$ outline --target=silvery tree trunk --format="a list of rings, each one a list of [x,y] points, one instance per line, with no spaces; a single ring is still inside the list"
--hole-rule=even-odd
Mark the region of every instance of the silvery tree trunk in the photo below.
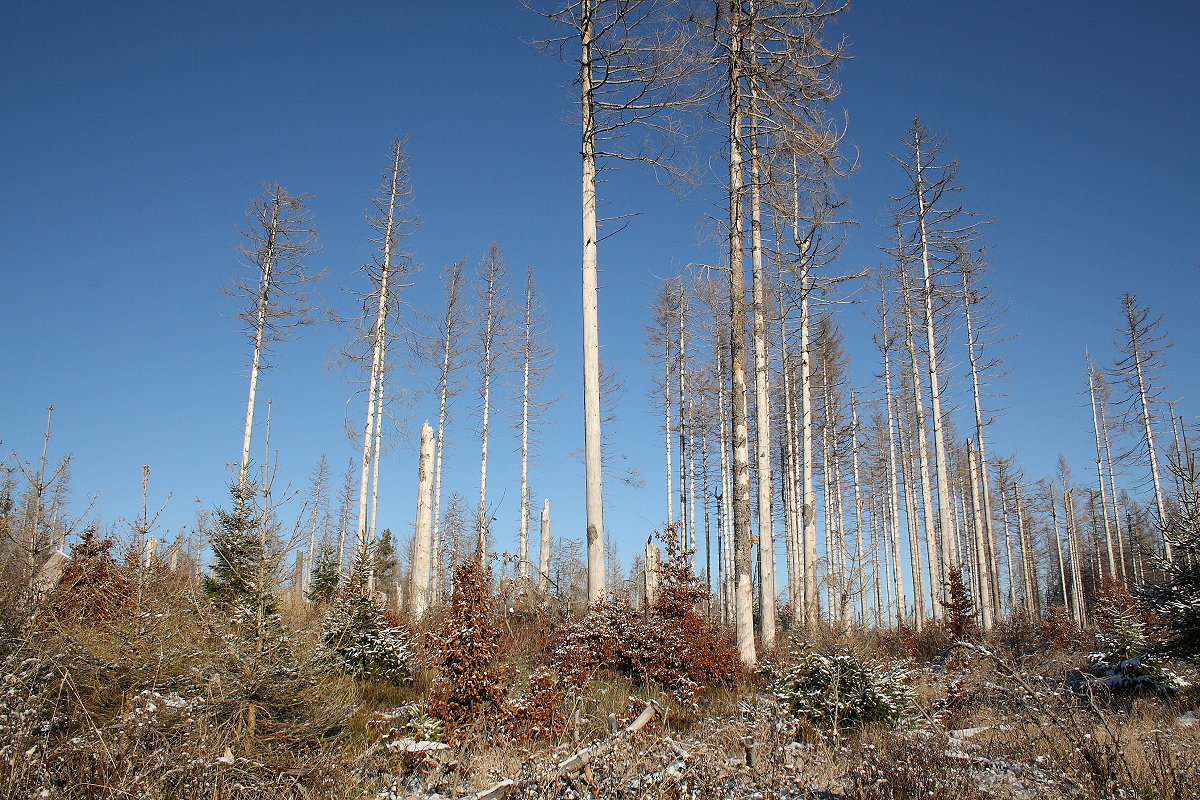
[[[991,592],[986,601],[992,606],[992,614],[998,615],[1000,606],[999,597],[999,570],[996,556],[989,469],[984,432],[984,418],[981,395],[981,372],[983,367],[979,362],[979,344],[972,307],[978,300],[978,293],[970,284],[971,270],[964,267],[963,301],[965,330],[974,404],[977,456],[978,484],[981,495],[981,510],[984,540],[986,544],[986,562],[983,567],[989,571],[989,584]]]
[[[981,477],[977,462],[976,452],[972,442],[968,440],[966,444],[967,449],[971,487],[971,509],[975,544],[978,593],[981,598],[980,611],[981,623],[984,630],[990,630],[993,624],[992,585],[992,573],[987,561],[988,556],[985,538],[984,513],[980,496],[979,485]]]
[[[1090,357],[1085,354],[1088,370],[1089,397],[1092,411],[1096,453],[1095,462],[1100,493],[1107,558],[1107,571],[1109,578],[1115,578],[1117,574],[1116,555],[1114,546],[1108,500],[1103,463],[1103,454],[1098,393],[1098,387],[1095,378],[1096,371],[1091,362]]]
[[[918,355],[913,334],[912,317],[907,286],[902,287],[903,306],[905,319],[905,337],[909,360],[912,396],[912,414],[915,424],[913,434],[915,439],[920,473],[925,537],[927,545],[931,590],[932,615],[934,619],[940,619],[942,615],[940,596],[943,572],[941,566],[945,560],[937,554],[945,552],[945,548],[939,549],[937,531],[935,525],[925,422],[925,412]],[[941,530],[941,538],[948,539],[950,532],[948,527]]]
[[[866,556],[864,548],[863,523],[863,503],[860,490],[860,469],[858,436],[859,426],[855,393],[851,391],[851,433],[853,490],[855,506],[856,566],[860,624],[866,626],[866,591],[865,568]],[[878,574],[877,563],[872,573]]]
[[[732,503],[733,507],[733,549],[735,629],[739,655],[745,667],[753,667],[757,662],[753,612],[753,561],[750,505],[751,499],[749,456],[744,237],[742,136],[743,132],[743,38],[745,34],[740,0],[732,0],[727,7],[728,42],[727,63],[729,174],[728,252],[729,256],[731,337],[730,344],[731,378],[731,416],[733,447]]]
[[[447,269],[442,280],[446,295],[446,311],[440,323],[438,348],[441,353],[439,369],[439,412],[435,443],[434,488],[433,488],[431,572],[432,576],[431,591],[435,597],[440,593],[441,559],[441,490],[445,443],[445,432],[449,400],[454,393],[452,377],[462,351],[458,343],[463,323],[461,307],[463,276],[463,262],[456,262]]]
[[[551,525],[550,500],[546,497],[543,504],[540,520],[539,578],[539,588],[544,593],[548,591],[549,584],[551,538]]]
[[[505,274],[504,261],[497,244],[493,241],[481,264],[479,282],[482,323],[479,333],[479,357],[481,412],[480,444],[481,449],[480,472],[480,495],[476,518],[476,556],[482,566],[487,561],[490,526],[490,513],[487,506],[487,468],[490,431],[491,390],[504,342],[507,310],[504,282]]]
[[[303,261],[316,250],[316,234],[307,210],[308,195],[290,195],[282,186],[271,184],[263,196],[252,201],[247,211],[247,228],[242,232],[247,241],[239,249],[254,274],[253,281],[236,278],[226,293],[247,299],[251,303],[239,312],[238,317],[252,346],[248,393],[238,480],[239,487],[247,484],[254,415],[259,375],[264,359],[272,344],[284,339],[290,327],[312,323],[311,309],[305,293],[306,285],[324,274],[308,273]]]
[[[546,321],[531,267],[528,271],[524,296],[524,316],[522,337],[520,345],[521,361],[521,390],[520,394],[521,412],[520,430],[521,444],[521,480],[519,538],[519,577],[527,584],[530,579],[529,534],[530,506],[529,467],[532,458],[538,420],[537,411],[549,404],[535,399],[535,395],[547,376],[553,361],[553,349],[545,343]]]
[[[1117,365],[1118,372],[1136,395],[1139,410],[1138,419],[1144,433],[1144,444],[1147,452],[1160,530],[1165,528],[1166,506],[1161,480],[1150,403],[1156,393],[1150,374],[1162,368],[1161,350],[1170,345],[1161,345],[1164,336],[1156,331],[1162,319],[1149,320],[1149,308],[1138,307],[1136,295],[1126,292],[1121,301],[1127,327],[1121,332],[1126,336],[1120,346],[1126,355]],[[1169,561],[1173,559],[1171,541],[1164,535],[1162,539],[1164,556]]]
[[[407,593],[412,617],[417,620],[422,619],[430,604],[431,558],[433,547],[432,522],[434,440],[433,431],[428,423],[423,423],[421,430],[421,441],[418,470],[418,483],[416,516],[410,580],[411,590]]]
[[[773,505],[774,496],[771,462],[771,410],[769,384],[769,363],[766,328],[766,279],[763,264],[762,209],[762,187],[763,175],[758,126],[759,105],[755,83],[751,81],[749,94],[750,112],[750,197],[752,296],[752,331],[754,343],[757,500],[759,528],[759,553],[761,612],[761,635],[763,647],[774,648],[776,633],[776,592]]]
[[[375,204],[380,215],[372,222],[380,234],[380,254],[373,267],[369,266],[365,270],[373,286],[374,317],[366,338],[372,347],[367,388],[367,413],[363,432],[356,538],[357,558],[371,565],[373,538],[368,523],[368,490],[372,473],[378,471],[382,424],[384,388],[386,379],[389,316],[395,313],[400,282],[405,271],[405,259],[398,249],[402,226],[412,221],[400,218],[409,197],[403,139],[393,141],[390,167],[385,176],[383,189]],[[374,590],[374,570],[372,565],[367,567],[368,591]]]
[[[593,21],[596,5],[595,0],[583,0],[583,23],[580,30],[581,52],[580,64],[582,131],[582,303],[584,391],[585,487],[587,567],[587,595],[589,605],[599,603],[605,594],[601,416],[598,318],[598,229],[596,203],[596,162],[597,142],[594,65],[592,49],[594,36]]]
[[[888,323],[886,289],[881,278],[881,312],[880,345],[883,356],[883,368],[888,429],[887,433],[888,447],[886,458],[886,465],[888,488],[888,500],[891,518],[890,537],[893,592],[896,599],[896,623],[903,624],[905,619],[905,605],[902,572],[899,521],[898,473],[896,462],[896,423],[893,401],[891,363],[890,357],[891,341]]]

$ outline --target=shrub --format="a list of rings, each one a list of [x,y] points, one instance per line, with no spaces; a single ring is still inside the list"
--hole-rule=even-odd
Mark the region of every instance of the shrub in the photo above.
[[[445,722],[450,734],[459,725],[499,705],[505,697],[504,674],[500,666],[501,642],[492,608],[489,588],[491,569],[474,558],[465,558],[454,568],[451,606],[441,630],[431,635],[439,661],[429,704],[429,713]]]
[[[696,577],[691,566],[691,552],[683,549],[673,528],[663,536],[667,556],[659,568],[659,587],[656,605],[644,612],[634,610],[624,601],[612,597],[592,608],[587,615],[570,628],[555,653],[555,661],[568,683],[581,686],[604,670],[624,674],[638,681],[657,683],[682,702],[688,702],[702,686],[734,687],[743,681],[742,666],[726,632],[696,610],[707,598],[707,590]]]
[[[949,569],[947,579],[944,583],[945,593],[942,602],[945,613],[945,625],[955,639],[966,639],[976,632],[975,618],[977,614],[973,598],[965,583],[962,568],[955,565]]]
[[[768,667],[763,670],[768,680],[767,690],[783,704],[788,711],[822,729],[830,730],[836,735],[840,731],[877,723],[894,726],[904,722],[911,713],[914,696],[912,689],[905,683],[909,673],[895,666],[885,666],[870,662],[846,648],[835,648],[823,654],[799,647],[792,652],[793,663],[785,667]]]
[[[351,676],[401,686],[413,679],[412,652],[406,635],[403,630],[388,623],[384,611],[376,598],[363,591],[359,585],[352,583],[348,589],[338,595],[326,615],[323,630],[321,647],[324,655],[333,669]]]
[[[1187,685],[1180,677],[1167,668],[1163,660],[1151,651],[1146,622],[1141,618],[1131,596],[1124,587],[1110,584],[1104,595],[1097,600],[1095,614],[1097,627],[1096,638],[1097,649],[1089,655],[1090,666],[1088,684],[1098,683],[1117,694],[1145,692],[1161,694],[1172,694]]]
[[[1160,580],[1138,587],[1135,591],[1143,606],[1157,616],[1153,627],[1164,637],[1154,648],[1162,653],[1200,662],[1200,467],[1192,453],[1170,464],[1180,489],[1164,520],[1159,521],[1165,538],[1173,549],[1172,558],[1152,556],[1162,576]]]
[[[49,599],[50,611],[58,618],[73,618],[92,621],[109,619],[130,601],[131,583],[125,569],[112,555],[114,540],[110,538],[98,539],[94,528],[89,527],[82,532],[80,540],[72,545],[71,553],[64,563],[62,576]]]
[[[341,579],[341,565],[337,556],[337,549],[330,542],[322,542],[319,546],[314,558],[310,584],[308,591],[308,598],[315,603],[328,603],[334,598]]]

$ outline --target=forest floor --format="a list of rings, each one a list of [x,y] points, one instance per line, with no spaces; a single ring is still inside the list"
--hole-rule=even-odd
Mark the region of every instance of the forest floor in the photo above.
[[[329,668],[330,609],[307,602],[284,603],[266,638],[248,636],[245,620],[220,609],[192,581],[161,569],[148,572],[116,561],[72,587],[61,585],[33,605],[0,595],[0,800],[35,798],[365,798],[731,798],[835,798],[879,800],[890,798],[1137,798],[1171,800],[1200,797],[1200,698],[1195,667],[1117,652],[1113,630],[1141,631],[1122,616],[1100,631],[1078,632],[1059,614],[1038,622],[1009,620],[990,631],[951,631],[946,626],[880,631],[825,625],[811,631],[786,630],[755,672],[729,671],[709,628],[695,628],[691,609],[680,620],[618,604],[580,618],[528,611],[484,591],[483,616],[466,626],[452,602],[433,611],[420,630],[388,622],[411,643],[411,674],[391,683]]]

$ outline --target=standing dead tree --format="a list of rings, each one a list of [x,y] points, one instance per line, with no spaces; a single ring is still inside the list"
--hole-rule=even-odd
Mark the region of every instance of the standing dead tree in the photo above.
[[[1160,530],[1166,524],[1167,512],[1154,433],[1155,419],[1154,406],[1159,402],[1162,389],[1159,377],[1165,366],[1163,354],[1170,346],[1160,329],[1162,316],[1151,319],[1149,307],[1139,306],[1136,294],[1126,293],[1121,298],[1123,325],[1118,330],[1122,337],[1118,346],[1122,355],[1111,373],[1127,390],[1125,414],[1128,422],[1135,422],[1140,435],[1139,446],[1144,448],[1149,467]],[[1161,538],[1164,555],[1169,562],[1172,558],[1172,546],[1168,537]]]
[[[367,389],[367,413],[363,431],[356,538],[358,556],[365,563],[370,563],[369,551],[374,542],[374,525],[380,458],[389,344],[395,340],[400,329],[399,293],[412,266],[412,255],[401,250],[401,238],[415,226],[416,220],[407,215],[411,196],[405,152],[406,140],[398,139],[392,143],[389,168],[384,176],[382,187],[374,202],[376,212],[368,218],[380,238],[371,240],[379,247],[378,253],[363,270],[371,285],[371,291],[363,295],[363,321],[369,320],[362,342],[370,350]],[[373,475],[374,488],[370,494],[372,512],[368,523],[368,489]],[[367,574],[367,589],[374,590],[374,570]]]
[[[480,479],[480,495],[476,518],[476,531],[477,537],[476,554],[482,567],[487,557],[491,516],[487,506],[487,469],[490,428],[491,396],[492,385],[498,371],[504,366],[510,309],[507,291],[505,262],[498,246],[494,241],[481,263],[477,280],[480,321],[477,334],[481,426],[480,430],[481,452]]]
[[[671,13],[674,3],[664,0],[572,0],[540,13],[571,32],[553,42],[565,53],[567,47],[578,48],[582,171],[582,310],[584,381],[586,517],[589,603],[598,603],[605,593],[604,559],[602,422],[598,300],[598,251],[600,221],[597,214],[597,182],[602,163],[615,160],[641,161],[668,171],[672,169],[671,139],[679,132],[678,120],[668,112],[693,102],[697,96],[688,94],[693,70],[689,54],[692,30]]]
[[[535,282],[532,268],[528,269],[524,293],[523,324],[518,345],[520,377],[519,398],[521,406],[521,417],[518,425],[521,442],[521,480],[519,522],[519,576],[524,582],[529,583],[531,564],[529,554],[530,494],[528,473],[531,456],[536,452],[538,412],[557,399],[537,400],[537,391],[547,378],[553,365],[555,350],[547,341],[547,319]]]
[[[464,279],[463,262],[455,262],[443,272],[442,282],[446,297],[445,311],[437,323],[437,329],[430,349],[439,360],[438,390],[439,402],[438,426],[436,431],[433,493],[431,571],[433,577],[431,591],[435,598],[440,592],[442,571],[440,562],[443,549],[441,534],[441,485],[446,440],[445,433],[450,406],[459,389],[457,375],[465,351],[461,339],[466,322],[462,305],[462,295]]]
[[[251,201],[247,211],[246,227],[240,231],[246,242],[238,248],[250,275],[235,277],[225,293],[245,301],[245,305],[236,315],[252,347],[243,441],[238,477],[238,485],[247,484],[257,387],[260,371],[268,368],[267,357],[273,345],[286,340],[292,328],[313,323],[313,308],[308,299],[307,290],[311,283],[326,273],[311,273],[305,262],[316,250],[316,232],[307,209],[308,195],[290,195],[285,188],[269,183],[263,195]]]

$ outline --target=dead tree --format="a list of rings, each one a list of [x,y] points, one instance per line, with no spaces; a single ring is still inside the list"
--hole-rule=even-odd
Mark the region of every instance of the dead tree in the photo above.
[[[669,143],[677,128],[669,112],[693,100],[687,93],[692,70],[688,52],[691,32],[668,12],[672,4],[658,0],[571,0],[542,14],[571,32],[557,42],[561,48],[578,48],[581,126],[582,186],[582,324],[583,329],[586,513],[589,604],[599,602],[605,591],[604,559],[602,423],[598,299],[598,252],[600,221],[597,214],[597,181],[604,162],[627,160],[648,162],[663,170],[671,167]],[[660,145],[631,145],[635,131]]]
[[[237,316],[251,345],[249,384],[238,484],[247,484],[257,387],[260,371],[269,367],[266,359],[274,345],[287,339],[292,328],[313,323],[314,318],[307,291],[312,282],[326,274],[310,272],[305,262],[316,250],[316,232],[307,209],[308,195],[290,195],[285,188],[271,183],[263,195],[251,201],[247,211],[246,227],[241,232],[246,242],[238,248],[250,275],[235,277],[225,292],[246,302]]]

